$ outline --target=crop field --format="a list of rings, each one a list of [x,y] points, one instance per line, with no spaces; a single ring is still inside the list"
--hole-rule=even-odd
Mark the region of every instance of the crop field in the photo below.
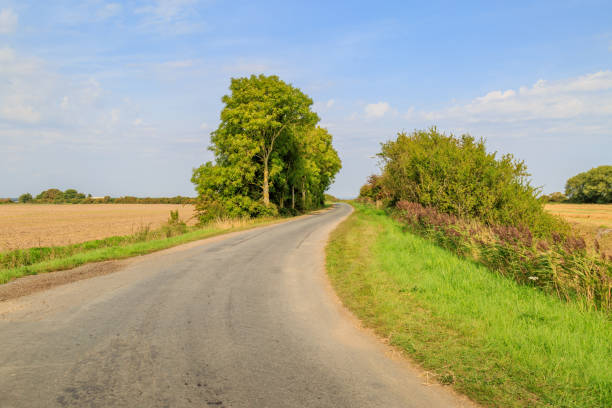
[[[16,204],[0,206],[0,252],[17,249],[46,246],[66,245],[113,236],[133,234],[144,228],[158,228],[167,221],[171,210],[178,210],[180,218],[190,224],[195,224],[193,205],[168,204],[68,204],[64,205],[58,204],[40,205]]]
[[[547,204],[546,209],[550,212],[558,215],[573,223],[580,224],[584,226],[599,228],[612,228],[612,205],[604,204]]]
[[[546,209],[550,212],[560,216],[570,222],[574,228],[587,242],[590,247],[596,238],[602,250],[608,252],[612,252],[612,205],[608,204],[547,204]]]

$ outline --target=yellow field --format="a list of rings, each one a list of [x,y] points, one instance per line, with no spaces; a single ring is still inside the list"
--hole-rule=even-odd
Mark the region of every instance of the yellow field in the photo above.
[[[178,210],[181,219],[191,224],[195,223],[193,205],[168,204],[85,204],[45,205],[12,204],[0,206],[0,252],[13,249],[41,246],[64,245],[76,243],[118,235],[129,235],[144,227],[156,228],[168,221],[170,210]]]
[[[591,245],[596,238],[604,252],[612,252],[612,204],[547,204],[545,208],[550,212],[560,216],[570,222],[576,231],[578,231],[587,241]]]
[[[604,204],[547,204],[546,209],[550,212],[561,216],[572,223],[582,224],[588,226],[606,228],[612,228],[612,205]]]

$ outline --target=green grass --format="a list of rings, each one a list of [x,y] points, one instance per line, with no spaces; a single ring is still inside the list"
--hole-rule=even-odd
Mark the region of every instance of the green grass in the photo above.
[[[272,219],[230,220],[221,221],[205,227],[193,229],[179,235],[169,236],[164,236],[168,230],[167,226],[155,231],[147,231],[139,232],[133,236],[111,237],[62,247],[36,248],[0,253],[0,264],[13,264],[13,267],[5,267],[0,269],[0,284],[6,283],[16,278],[24,276],[69,269],[88,263],[116,259],[121,259],[146,254],[182,244],[226,233],[248,229],[258,226],[283,221],[277,217]]]
[[[605,313],[584,310],[580,305],[561,301],[536,289],[520,285],[468,260],[460,258],[422,238],[403,231],[401,226],[383,213],[368,207],[355,205],[356,211],[333,233],[327,249],[327,265],[330,278],[343,303],[369,326],[427,369],[436,373],[438,381],[448,384],[486,406],[499,407],[612,407],[612,323]]]

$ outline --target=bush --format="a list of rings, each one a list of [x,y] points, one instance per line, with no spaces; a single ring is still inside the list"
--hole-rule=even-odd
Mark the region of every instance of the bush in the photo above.
[[[600,166],[579,174],[571,178],[567,181],[565,189],[566,194],[570,201],[578,203],[612,203],[612,166]]]
[[[560,192],[554,192],[548,195],[544,195],[540,198],[545,202],[558,203],[566,202],[568,200],[567,199],[566,195]]]
[[[542,201],[538,199],[539,190],[531,185],[525,164],[508,154],[498,158],[496,153],[487,153],[483,139],[477,140],[466,134],[459,138],[441,133],[435,127],[425,131],[416,131],[410,134],[399,133],[397,139],[383,144],[380,155],[384,165],[380,190],[371,192],[384,200],[390,208],[400,201],[414,202],[450,214],[479,220],[489,225],[526,226],[538,236],[549,236],[553,231],[560,230],[567,231],[568,227],[562,220],[545,212]]]
[[[26,193],[19,196],[18,201],[21,203],[27,203],[33,201],[33,198],[31,194],[30,193]]]

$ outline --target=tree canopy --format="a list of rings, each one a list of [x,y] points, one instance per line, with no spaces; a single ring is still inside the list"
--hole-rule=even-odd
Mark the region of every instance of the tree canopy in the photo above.
[[[303,210],[321,205],[324,200],[324,193],[334,179],[341,166],[340,160],[332,145],[332,137],[326,129],[316,126],[320,118],[312,110],[312,100],[300,90],[274,76],[254,75],[248,78],[236,78],[231,80],[230,93],[221,99],[225,105],[221,113],[219,128],[212,132],[210,150],[214,153],[215,162],[209,162],[194,170],[192,179],[199,196],[198,209],[203,220],[220,216],[256,216],[275,213],[279,210]]]
[[[582,203],[612,203],[612,166],[608,165],[603,165],[581,173],[567,180],[565,189],[566,195],[570,201]]]

